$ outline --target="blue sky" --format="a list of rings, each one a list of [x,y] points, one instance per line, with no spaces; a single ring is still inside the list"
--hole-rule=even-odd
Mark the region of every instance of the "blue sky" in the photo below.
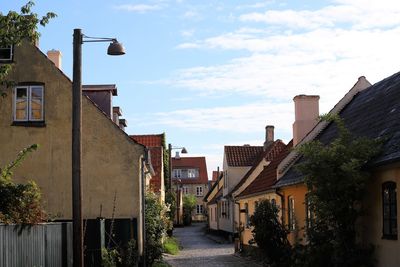
[[[399,71],[400,23],[400,5],[395,0],[365,1],[359,0],[309,1],[206,1],[167,0],[139,1],[135,0],[57,1],[36,0],[35,12],[42,14],[51,10],[59,16],[41,30],[40,48],[43,52],[52,49],[61,50],[63,55],[63,71],[71,78],[72,68],[72,34],[74,28],[81,28],[86,36],[115,37],[126,46],[127,54],[122,57],[110,57],[105,54],[107,44],[85,43],[83,50],[83,82],[89,84],[116,83],[119,95],[115,100],[115,105],[120,105],[128,122],[127,133],[132,134],[148,134],[167,132],[167,141],[176,146],[186,146],[191,156],[206,156],[209,170],[222,166],[223,145],[262,145],[264,137],[264,126],[275,125],[275,137],[287,141],[291,140],[294,115],[293,96],[300,94],[320,94],[320,113],[328,112],[363,74],[372,84]],[[16,10],[27,1],[14,0],[0,0],[0,11]]]

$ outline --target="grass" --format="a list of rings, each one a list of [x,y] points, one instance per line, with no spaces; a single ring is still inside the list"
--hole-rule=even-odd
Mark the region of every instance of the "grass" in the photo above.
[[[169,264],[163,261],[159,261],[155,262],[152,266],[153,267],[171,267]]]
[[[164,251],[165,253],[173,255],[177,255],[179,252],[179,245],[177,239],[173,237],[167,237],[163,245]]]

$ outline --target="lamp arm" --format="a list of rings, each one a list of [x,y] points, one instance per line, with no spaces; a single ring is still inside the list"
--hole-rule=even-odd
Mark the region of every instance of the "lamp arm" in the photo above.
[[[107,42],[111,41],[113,42],[117,42],[117,39],[115,38],[111,38],[95,37],[91,37],[84,35],[82,35],[82,42]],[[88,40],[85,39],[90,39]]]

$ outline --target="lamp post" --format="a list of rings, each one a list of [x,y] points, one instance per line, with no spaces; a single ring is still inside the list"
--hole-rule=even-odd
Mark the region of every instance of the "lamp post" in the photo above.
[[[82,44],[85,42],[111,42],[108,48],[107,53],[110,55],[121,55],[125,54],[124,47],[114,38],[98,38],[85,36],[80,29],[74,29],[73,40],[73,73],[72,96],[72,200],[73,222],[73,263],[74,267],[79,267],[84,266],[83,257],[83,240],[82,201],[81,178],[81,166],[82,158],[81,147],[82,149],[81,140],[82,112]]]
[[[169,190],[172,194],[172,179],[173,175],[172,162],[172,150],[177,149],[181,149],[181,153],[185,154],[188,153],[185,147],[174,147],[170,144],[168,144],[169,158],[169,170],[170,174],[169,185]],[[180,199],[179,190],[177,186],[176,202],[177,208],[177,225],[179,225],[179,215],[180,203]],[[179,197],[179,202],[178,200]]]

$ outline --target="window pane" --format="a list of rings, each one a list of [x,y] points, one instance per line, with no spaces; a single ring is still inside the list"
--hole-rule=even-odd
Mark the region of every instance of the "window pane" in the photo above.
[[[42,99],[42,94],[43,92],[42,87],[32,87],[31,90],[32,98],[38,98]]]
[[[390,224],[389,220],[384,220],[383,223],[383,234],[388,235],[390,234],[390,229],[389,231],[390,227]]]
[[[27,99],[27,88],[17,88],[16,91],[15,110],[15,116],[16,120],[26,120],[28,119],[27,108],[28,110]]]
[[[32,99],[31,102],[31,119],[35,120],[39,120],[42,119],[42,100],[40,99]]]
[[[12,54],[12,47],[10,46],[6,47],[1,47],[0,50],[0,60],[11,60]]]

